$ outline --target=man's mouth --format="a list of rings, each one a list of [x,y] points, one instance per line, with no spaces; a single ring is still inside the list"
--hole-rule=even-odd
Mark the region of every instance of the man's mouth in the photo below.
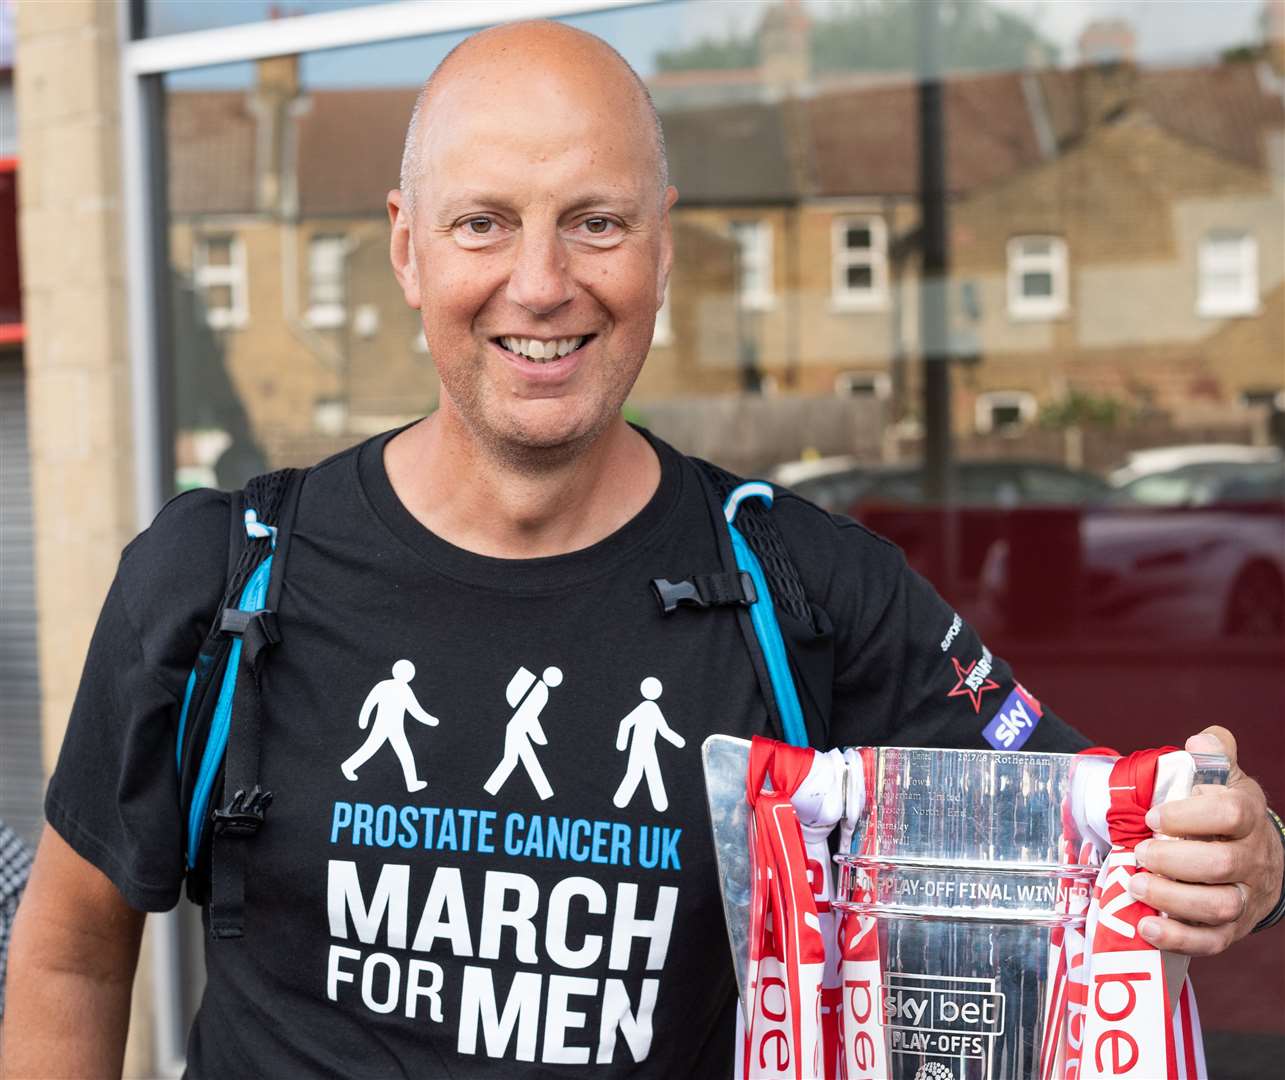
[[[504,336],[494,339],[500,347],[527,360],[537,363],[544,363],[564,357],[582,347],[595,335],[589,335],[552,339],[542,339],[508,336]]]

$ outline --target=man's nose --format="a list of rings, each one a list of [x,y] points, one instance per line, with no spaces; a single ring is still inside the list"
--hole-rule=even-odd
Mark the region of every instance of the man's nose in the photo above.
[[[536,230],[523,230],[521,235],[506,291],[507,298],[537,315],[548,315],[572,298],[574,287],[569,268],[567,251],[556,231],[547,236]]]

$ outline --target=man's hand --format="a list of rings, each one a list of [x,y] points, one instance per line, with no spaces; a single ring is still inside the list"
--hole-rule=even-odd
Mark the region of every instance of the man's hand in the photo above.
[[[1130,887],[1132,894],[1171,918],[1147,917],[1138,924],[1143,937],[1163,950],[1194,956],[1216,955],[1245,935],[1273,908],[1281,892],[1285,849],[1266,813],[1265,795],[1258,783],[1239,770],[1235,738],[1225,728],[1214,726],[1187,740],[1186,749],[1194,753],[1223,753],[1230,759],[1231,769],[1226,788],[1211,786],[1197,788],[1191,797],[1153,808],[1147,816],[1148,825],[1166,837],[1145,841],[1137,847],[1138,865],[1151,872],[1134,875]]]

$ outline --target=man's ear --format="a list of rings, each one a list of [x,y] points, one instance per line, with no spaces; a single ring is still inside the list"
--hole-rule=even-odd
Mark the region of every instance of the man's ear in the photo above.
[[[390,261],[396,278],[402,290],[405,301],[411,308],[420,309],[421,302],[410,215],[405,211],[402,194],[398,188],[388,192],[387,205],[390,223]]]
[[[666,190],[663,203],[661,218],[661,247],[660,272],[658,283],[657,306],[663,305],[665,293],[673,262],[673,243],[670,210],[678,198],[678,191],[671,185]]]

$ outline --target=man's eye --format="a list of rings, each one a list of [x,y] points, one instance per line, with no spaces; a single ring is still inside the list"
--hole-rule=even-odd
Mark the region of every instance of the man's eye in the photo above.
[[[480,236],[489,234],[492,230],[494,224],[491,219],[482,217],[470,219],[466,222],[466,227],[471,234]]]
[[[585,220],[584,225],[585,229],[590,233],[596,235],[604,235],[609,231],[613,223],[611,220],[603,217],[594,217]]]

